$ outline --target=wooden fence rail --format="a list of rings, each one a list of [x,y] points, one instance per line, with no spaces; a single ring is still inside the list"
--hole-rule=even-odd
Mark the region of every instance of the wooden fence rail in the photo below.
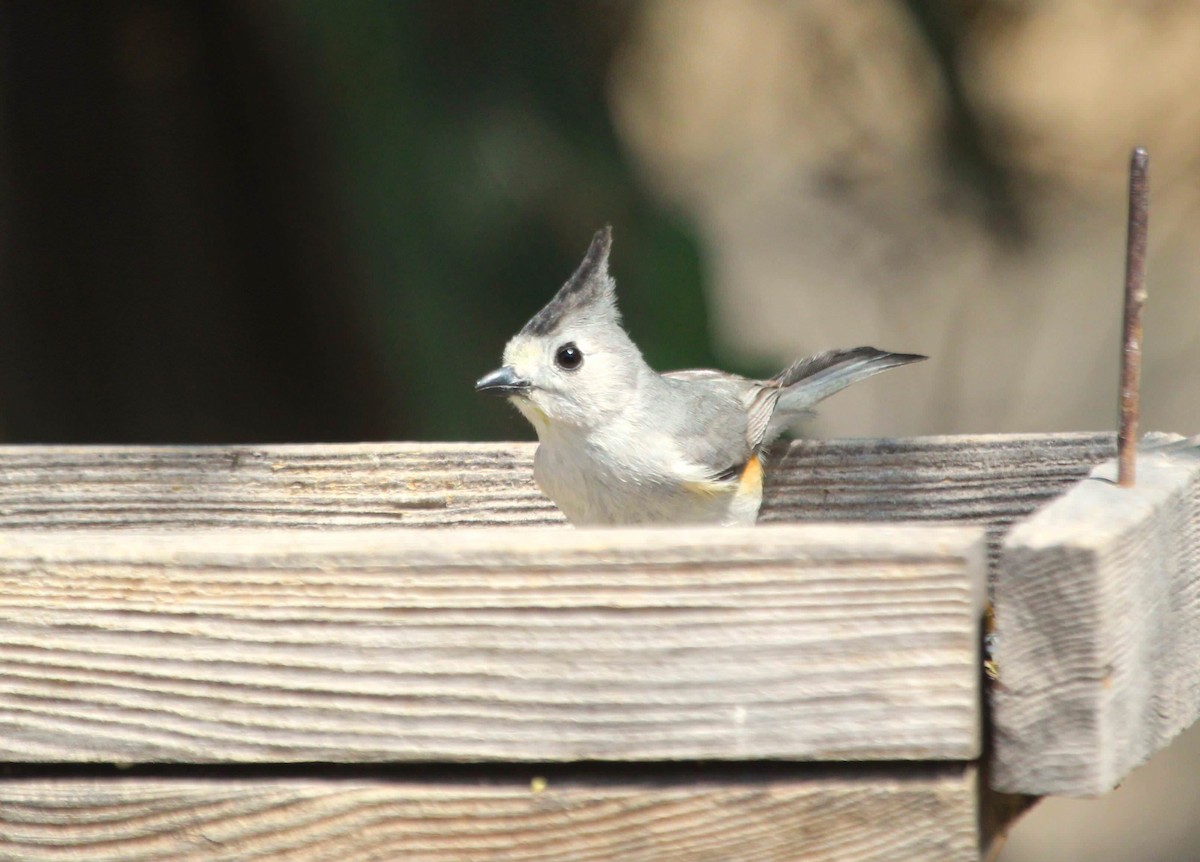
[[[531,483],[531,444],[399,444],[197,447],[0,447],[0,758],[0,859],[593,860],[976,860],[990,835],[990,799],[981,783],[980,616],[989,587],[1000,612],[1028,620],[1031,577],[1009,579],[1022,566],[1017,523],[1073,487],[1116,450],[1111,433],[798,442],[774,454],[758,529],[571,530]],[[1198,506],[1166,500],[1146,515],[1177,563],[1162,595],[1182,633],[1195,617]],[[1029,691],[1017,623],[1001,626],[998,694],[1028,728],[1032,709],[1054,712],[1056,700]],[[1042,756],[1034,735],[1002,723],[995,754],[1001,770]],[[1164,465],[1175,500],[1196,500],[1190,461]],[[1168,739],[1187,711],[1101,778],[1110,781]],[[1037,794],[1041,776],[1009,769],[1004,789]],[[1173,676],[1174,698],[1188,702],[1192,677]],[[1121,583],[1144,574],[1119,553]],[[1168,509],[1181,536],[1155,526]],[[1072,757],[1110,741],[1094,735]],[[1112,533],[1119,550],[1132,522]]]
[[[1110,461],[1015,528],[1004,543],[1002,563],[1004,589],[996,591],[996,621],[1002,634],[997,651],[1000,675],[994,691],[996,739],[994,783],[1001,789],[1050,795],[1099,795],[1117,786],[1130,771],[1167,746],[1176,735],[1200,719],[1200,446],[1198,441],[1157,440],[1138,452],[1136,487],[1116,486],[1116,465]]]
[[[787,526],[757,528],[590,531],[533,529],[438,531],[416,530],[324,533],[206,531],[174,536],[98,533],[0,534],[0,662],[6,675],[0,701],[0,755],[11,760],[66,762],[513,761],[775,759],[973,759],[979,752],[978,629],[984,575],[980,531],[969,527]]]

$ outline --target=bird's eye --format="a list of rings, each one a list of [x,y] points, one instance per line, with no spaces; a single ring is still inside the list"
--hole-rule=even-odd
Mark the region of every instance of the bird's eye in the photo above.
[[[555,363],[561,369],[568,371],[572,371],[577,369],[581,366],[584,357],[582,351],[578,348],[574,342],[568,342],[557,349],[555,356]]]

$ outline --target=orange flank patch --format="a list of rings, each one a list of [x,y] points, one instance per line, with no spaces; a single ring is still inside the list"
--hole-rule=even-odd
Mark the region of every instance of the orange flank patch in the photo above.
[[[694,494],[714,497],[725,495],[734,492],[738,495],[751,494],[757,494],[762,485],[763,475],[763,467],[760,459],[757,455],[751,457],[744,467],[735,486],[727,481],[693,482],[684,482],[684,486]]]
[[[747,462],[741,474],[739,481],[739,493],[746,493],[757,494],[762,485],[763,479],[763,466],[759,455],[754,455]]]

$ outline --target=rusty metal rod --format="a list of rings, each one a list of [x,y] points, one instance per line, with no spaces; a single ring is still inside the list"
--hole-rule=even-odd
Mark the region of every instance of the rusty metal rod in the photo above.
[[[1139,146],[1133,150],[1130,163],[1126,272],[1122,342],[1118,445],[1118,486],[1131,487],[1135,484],[1137,442],[1139,418],[1139,393],[1143,329],[1142,312],[1147,296],[1145,276],[1148,223],[1148,152]]]

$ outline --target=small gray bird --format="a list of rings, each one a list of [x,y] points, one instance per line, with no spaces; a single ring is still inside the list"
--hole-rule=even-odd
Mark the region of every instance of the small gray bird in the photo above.
[[[574,525],[663,524],[749,525],[755,523],[762,499],[764,450],[824,398],[881,371],[927,358],[919,355],[888,353],[869,347],[827,351],[796,362],[770,379],[757,381],[707,368],[658,374],[651,369],[621,325],[613,281],[608,272],[611,228],[598,230],[578,270],[505,347],[502,367],[477,381],[476,391],[507,397],[534,426],[539,439],[533,471],[538,485]]]

